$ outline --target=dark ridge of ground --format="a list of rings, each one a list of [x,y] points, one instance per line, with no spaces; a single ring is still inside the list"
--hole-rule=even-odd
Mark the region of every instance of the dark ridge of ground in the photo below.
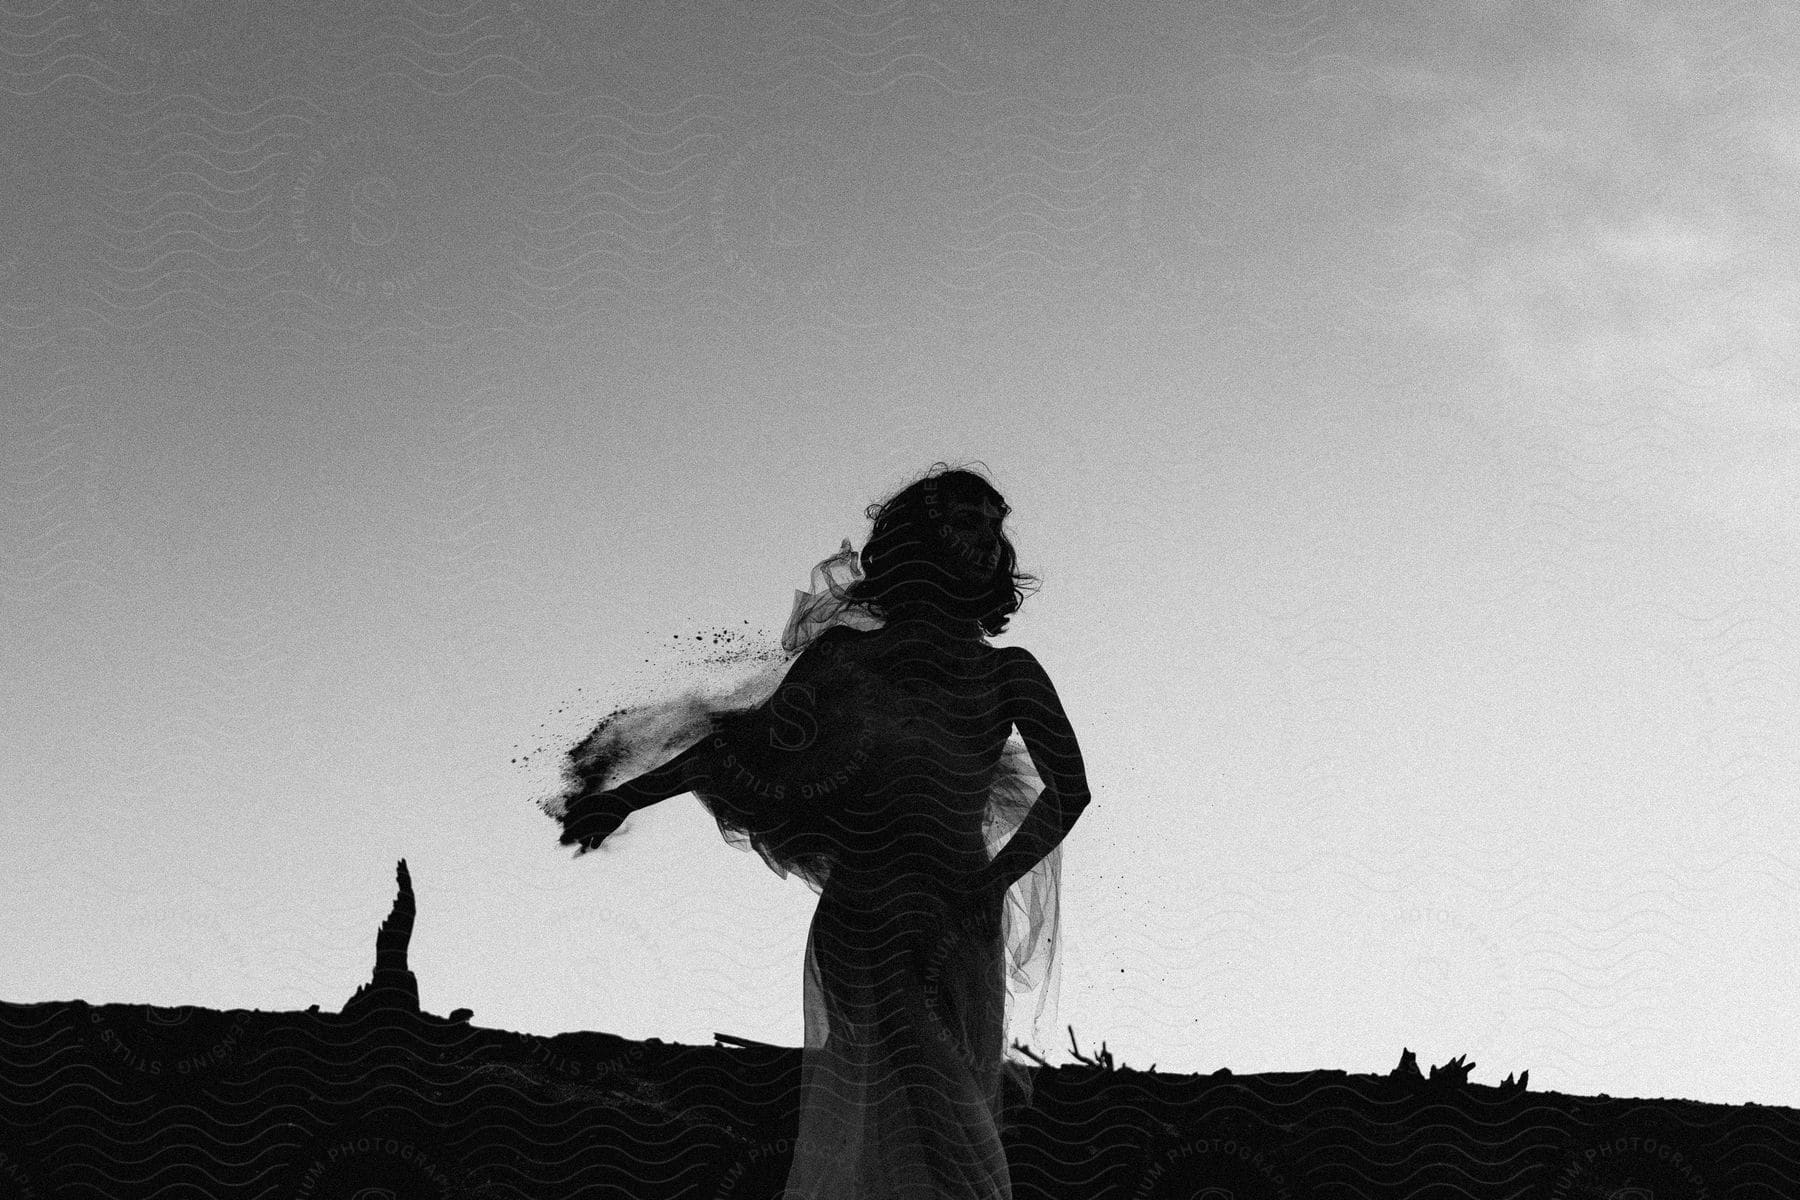
[[[541,1037],[473,1026],[463,1009],[453,1019],[391,1008],[350,1015],[69,1003],[0,1004],[0,1200],[33,1197],[383,1198],[464,1197],[776,1198],[791,1160],[800,1051],[757,1044],[690,1046],[583,1032]],[[1624,1200],[1800,1196],[1800,1111],[1781,1108],[1565,1095],[1466,1083],[1466,1066],[1437,1067],[1437,1081],[1420,1076],[1410,1054],[1392,1074],[1300,1073],[1189,1076],[1110,1068],[1110,1060],[1035,1070],[1034,1103],[1014,1111],[1006,1140],[1018,1200],[1260,1200],[1278,1197],[1602,1198]]]

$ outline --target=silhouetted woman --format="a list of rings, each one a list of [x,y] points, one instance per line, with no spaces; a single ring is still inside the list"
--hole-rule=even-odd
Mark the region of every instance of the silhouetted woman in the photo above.
[[[756,849],[778,874],[799,873],[820,895],[806,947],[800,1118],[786,1200],[993,1200],[1013,1195],[1002,1143],[1004,1077],[1030,1098],[1030,1074],[1006,1055],[1009,1018],[1035,1005],[1038,1018],[1055,1005],[1059,844],[1090,799],[1078,744],[1049,678],[1030,652],[985,641],[1004,630],[1033,577],[1020,573],[1002,523],[1010,509],[982,475],[939,465],[870,511],[874,526],[860,557],[848,545],[815,568],[813,592],[799,593],[782,644],[797,657],[732,696],[708,701],[694,696],[613,713],[570,755],[568,791],[550,810],[564,825],[563,843],[594,849],[635,810],[690,790],[702,800],[734,846]]]

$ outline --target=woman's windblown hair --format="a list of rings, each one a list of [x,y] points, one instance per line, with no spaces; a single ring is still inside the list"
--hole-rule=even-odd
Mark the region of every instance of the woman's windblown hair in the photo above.
[[[939,462],[887,500],[870,505],[865,514],[874,525],[860,556],[864,577],[849,586],[845,598],[886,621],[922,610],[962,620],[974,620],[990,636],[1002,633],[1028,593],[1037,591],[1038,578],[1018,570],[1015,550],[1002,528],[996,530],[998,558],[991,568],[973,557],[967,545],[959,541],[949,519],[950,504],[991,502],[1003,518],[1010,510],[996,488],[982,475]],[[968,566],[972,561],[979,565],[972,575]]]

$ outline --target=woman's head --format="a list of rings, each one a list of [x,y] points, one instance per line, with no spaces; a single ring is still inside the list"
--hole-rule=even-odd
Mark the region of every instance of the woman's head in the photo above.
[[[866,513],[874,524],[861,556],[865,578],[852,586],[851,597],[887,619],[917,615],[960,622],[975,621],[989,636],[1003,632],[1028,590],[1035,590],[1036,577],[1017,571],[1016,555],[1002,525],[1010,510],[996,488],[982,475],[939,462],[889,499],[870,506]]]

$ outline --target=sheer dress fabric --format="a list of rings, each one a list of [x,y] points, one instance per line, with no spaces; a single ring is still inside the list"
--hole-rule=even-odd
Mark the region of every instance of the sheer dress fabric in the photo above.
[[[799,875],[820,898],[808,932],[802,978],[804,1024],[799,1123],[785,1200],[1010,1200],[1012,1192],[1000,1135],[1006,1125],[1008,1079],[1017,1104],[1031,1099],[1031,1067],[1008,1052],[1012,1040],[1042,1046],[1056,1027],[1060,846],[998,898],[974,907],[959,900],[954,883],[966,864],[990,860],[1038,801],[1043,786],[1015,733],[971,786],[944,791],[929,784],[951,751],[928,700],[838,648],[853,641],[847,630],[879,629],[881,622],[848,601],[844,590],[861,575],[856,553],[847,541],[813,570],[812,591],[797,592],[782,644],[789,657],[719,693],[692,692],[615,712],[569,755],[567,796],[616,785],[709,738],[715,750],[710,783],[694,791],[730,845],[757,853],[778,876]],[[806,652],[814,657],[805,688],[779,689],[794,662]]]

